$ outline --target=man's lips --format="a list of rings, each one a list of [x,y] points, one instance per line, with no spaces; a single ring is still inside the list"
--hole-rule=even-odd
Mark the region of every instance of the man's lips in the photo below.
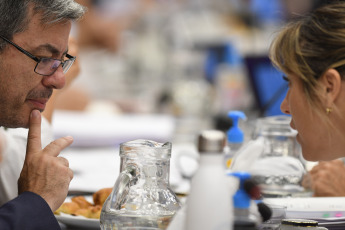
[[[46,104],[48,101],[48,99],[46,98],[37,98],[33,99],[27,99],[27,101],[31,103],[35,109],[42,110],[44,110],[46,106]]]

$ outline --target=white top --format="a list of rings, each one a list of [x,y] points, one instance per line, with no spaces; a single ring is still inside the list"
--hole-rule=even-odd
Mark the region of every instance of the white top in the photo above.
[[[22,169],[26,153],[27,137],[28,133],[28,129],[21,128],[11,129],[6,129],[6,130],[2,127],[0,127],[0,140],[2,143],[0,152],[2,152],[2,160],[0,163],[0,206],[18,196],[18,188],[17,183],[20,173]],[[43,117],[42,118],[41,131],[42,147],[44,147],[50,143],[53,139],[53,134],[51,126],[49,122]]]

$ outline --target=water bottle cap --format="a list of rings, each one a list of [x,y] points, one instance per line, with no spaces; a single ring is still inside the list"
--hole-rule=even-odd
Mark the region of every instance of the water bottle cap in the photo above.
[[[198,150],[200,153],[207,152],[222,153],[226,144],[226,136],[224,132],[217,130],[205,130],[200,133],[198,139]]]

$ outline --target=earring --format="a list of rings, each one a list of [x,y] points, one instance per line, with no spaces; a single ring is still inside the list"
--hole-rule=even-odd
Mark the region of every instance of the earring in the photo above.
[[[327,115],[331,113],[332,112],[332,108],[326,108],[326,111]]]

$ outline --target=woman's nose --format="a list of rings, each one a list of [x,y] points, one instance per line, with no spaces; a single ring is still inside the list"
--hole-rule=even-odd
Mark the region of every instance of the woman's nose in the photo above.
[[[282,102],[280,106],[281,111],[286,114],[290,114],[289,106],[287,98],[288,96],[288,94],[287,94]]]

